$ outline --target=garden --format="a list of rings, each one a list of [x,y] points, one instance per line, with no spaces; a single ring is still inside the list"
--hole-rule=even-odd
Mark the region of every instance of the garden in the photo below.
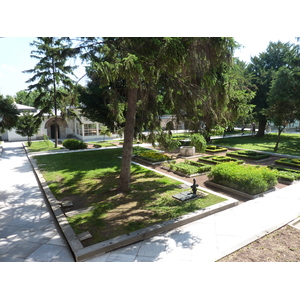
[[[173,199],[173,195],[191,188],[182,189],[180,182],[138,165],[132,164],[131,171],[131,192],[127,194],[123,193],[118,193],[117,189],[121,161],[120,157],[122,149],[116,148],[104,150],[40,156],[35,157],[38,166],[56,199],[63,204],[70,201],[74,204],[71,208],[63,208],[64,212],[76,211],[80,213],[67,218],[74,231],[78,234],[89,231],[93,237],[82,242],[85,247],[103,241],[174,218],[187,214],[224,201],[224,198],[211,194],[193,201],[183,202]],[[142,150],[138,154],[147,152]]]
[[[79,212],[69,216],[68,221],[77,235],[88,230],[93,237],[82,242],[84,246],[87,246],[168,220],[212,205],[221,202],[226,199],[210,193],[206,197],[187,202],[181,202],[173,198],[173,195],[183,191],[182,182],[168,177],[171,171],[173,178],[183,179],[188,182],[192,182],[192,178],[196,178],[199,188],[204,187],[217,191],[221,194],[232,196],[230,192],[218,188],[210,187],[205,183],[210,182],[252,195],[265,192],[277,186],[279,181],[288,184],[300,179],[300,171],[293,170],[288,167],[284,168],[274,165],[268,167],[260,166],[261,153],[254,151],[227,151],[226,156],[219,153],[212,155],[205,153],[199,153],[193,158],[179,156],[176,152],[165,152],[150,148],[135,146],[133,153],[133,160],[138,159],[139,165],[132,164],[131,169],[132,191],[127,194],[119,194],[117,190],[121,159],[121,148],[105,149],[98,151],[50,155],[36,157],[37,162],[51,190],[60,203],[71,201],[73,205],[71,208],[62,208],[67,216],[69,212],[75,211]],[[148,165],[166,175],[159,174],[151,170],[143,168],[143,164]],[[245,201],[243,197],[236,195],[236,200]],[[269,154],[264,160],[267,165]],[[241,155],[234,157],[230,153]],[[245,163],[249,157],[253,159]],[[186,185],[185,190],[191,190]],[[294,158],[293,163],[297,163]]]

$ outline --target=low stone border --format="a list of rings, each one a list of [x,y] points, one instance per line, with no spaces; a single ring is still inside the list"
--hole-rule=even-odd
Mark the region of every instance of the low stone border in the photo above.
[[[297,218],[293,220],[293,221],[288,224],[290,226],[299,230],[300,228],[300,217]]]
[[[250,200],[253,199],[263,196],[265,194],[276,190],[277,189],[273,188],[265,192],[253,195],[248,194],[231,188],[218,184],[208,180],[204,182],[205,184],[206,185],[217,188],[221,190],[222,190],[238,195]]]
[[[35,160],[28,155],[27,150],[26,152],[29,160],[32,166],[41,187],[46,199],[50,205],[54,215],[64,235],[77,262],[86,260],[105,253],[154,236],[205,217],[238,205],[238,200],[233,199],[229,199],[222,202],[183,216],[173,219],[142,229],[133,232],[129,234],[124,235],[99,243],[86,247],[83,246],[80,240],[80,236],[77,236],[72,228],[69,224],[63,212],[59,203],[52,193],[38,167]]]

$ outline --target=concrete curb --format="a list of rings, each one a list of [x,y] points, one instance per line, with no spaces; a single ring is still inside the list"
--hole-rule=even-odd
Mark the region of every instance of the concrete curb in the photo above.
[[[29,156],[25,145],[23,144],[26,153],[35,173],[44,194],[68,243],[77,262],[86,260],[107,252],[112,251],[130,244],[152,237],[156,235],[173,229],[213,214],[238,205],[238,200],[233,199],[229,199],[222,202],[186,215],[139,230],[133,232],[129,234],[120,236],[91,246],[85,247],[82,244],[72,228],[69,224],[61,208],[59,203],[52,193],[38,167],[35,160]]]

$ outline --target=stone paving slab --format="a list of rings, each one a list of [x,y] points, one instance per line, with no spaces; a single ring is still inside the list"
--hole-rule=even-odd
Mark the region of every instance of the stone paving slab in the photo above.
[[[4,144],[2,156],[0,160],[0,261],[5,262],[42,261],[75,261],[69,248],[55,223],[56,221],[52,216],[46,204],[31,166],[20,142],[7,143]]]

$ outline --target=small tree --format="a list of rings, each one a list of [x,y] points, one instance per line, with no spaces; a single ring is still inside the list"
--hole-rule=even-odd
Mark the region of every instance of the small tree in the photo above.
[[[280,141],[280,137],[282,132],[288,123],[293,123],[295,120],[300,118],[300,73],[292,70],[286,67],[281,67],[276,74],[272,82],[268,99],[269,109],[267,110],[269,118],[274,122],[275,126],[278,126],[278,135],[277,142],[273,151],[276,152]]]
[[[100,134],[103,135],[103,141],[105,141],[105,136],[106,136],[110,137],[111,135],[111,133],[107,126],[101,126],[100,129]]]
[[[28,146],[30,147],[32,143],[31,141],[31,137],[37,132],[41,123],[41,119],[36,117],[37,116],[30,114],[28,111],[21,116],[19,118],[16,125],[16,133],[18,133],[20,135],[25,137],[26,135],[28,138]]]

